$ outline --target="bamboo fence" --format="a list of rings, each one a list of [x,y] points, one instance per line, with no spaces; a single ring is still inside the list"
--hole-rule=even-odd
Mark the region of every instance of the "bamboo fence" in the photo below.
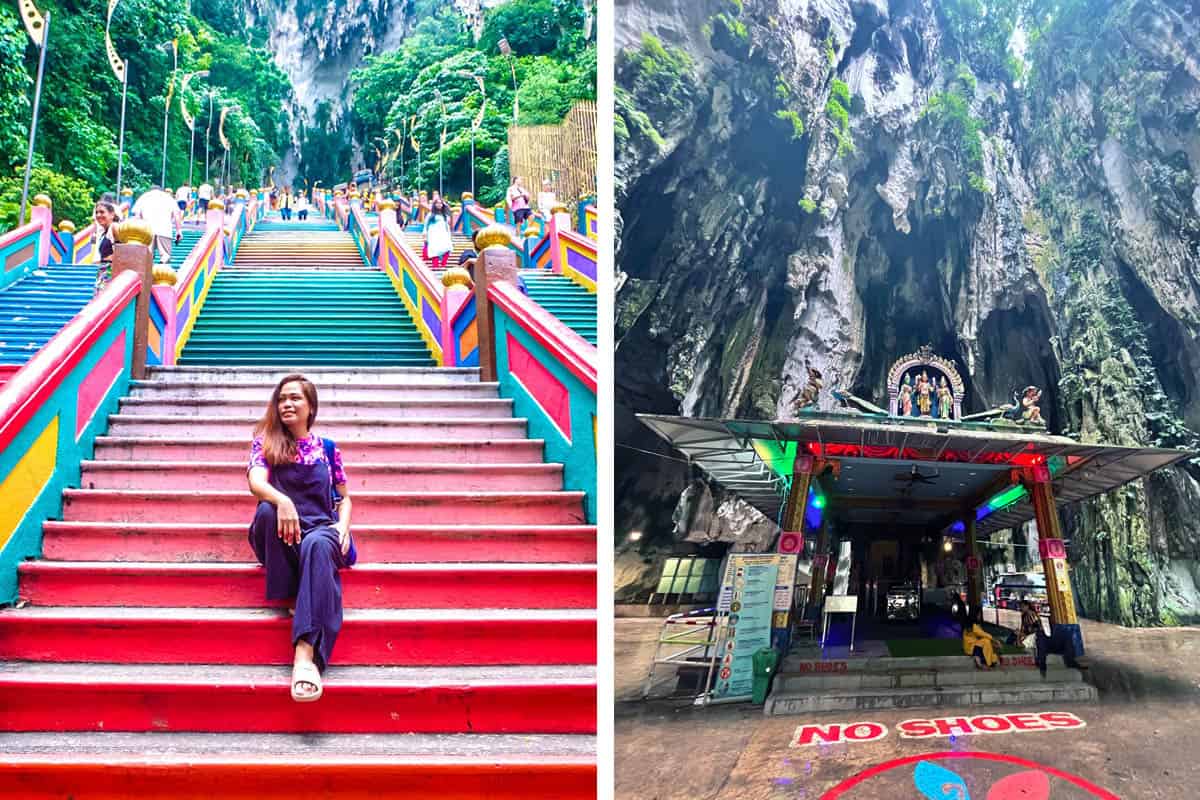
[[[570,110],[562,123],[557,125],[510,126],[508,132],[510,178],[520,175],[532,195],[536,195],[544,178],[550,178],[559,201],[569,204],[597,195],[597,109],[594,101],[579,101]]]

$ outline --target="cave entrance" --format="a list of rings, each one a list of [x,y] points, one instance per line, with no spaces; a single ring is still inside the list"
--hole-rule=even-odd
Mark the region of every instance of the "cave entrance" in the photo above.
[[[752,655],[767,645],[783,657],[767,713],[802,713],[838,709],[826,703],[830,688],[863,707],[904,694],[906,706],[926,703],[895,688],[906,686],[901,677],[919,669],[933,705],[946,687],[955,686],[962,704],[978,702],[981,685],[996,693],[1052,690],[1053,695],[1088,700],[1095,695],[1072,670],[1083,651],[1057,506],[1105,493],[1158,469],[1196,456],[1189,451],[1086,444],[1013,422],[959,419],[951,396],[941,417],[896,414],[859,400],[866,413],[801,412],[799,420],[757,421],[639,415],[639,419],[722,485],[781,526],[773,554],[728,554],[712,623],[711,697],[721,699],[722,686],[745,686]],[[1009,630],[983,622],[985,571],[981,552],[992,533],[1011,529],[1036,518],[1051,626],[1047,636],[1062,668],[1048,684],[1032,672],[1027,685],[1018,678],[1002,685],[976,669],[969,654],[978,645],[981,656],[1001,655]],[[1019,648],[1006,652],[1014,668],[1035,667],[1035,652]],[[812,677],[829,672],[848,674],[832,684]],[[1022,622],[1018,613],[1004,623],[1015,630]]]

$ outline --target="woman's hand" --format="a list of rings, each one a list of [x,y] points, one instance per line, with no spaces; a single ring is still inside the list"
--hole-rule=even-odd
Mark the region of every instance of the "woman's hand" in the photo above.
[[[340,521],[333,526],[338,534],[338,539],[341,552],[345,557],[349,552],[351,541],[348,524]]]
[[[280,538],[287,544],[299,544],[301,537],[301,531],[299,517],[293,501],[286,496],[281,496],[276,504],[277,514],[277,531]]]

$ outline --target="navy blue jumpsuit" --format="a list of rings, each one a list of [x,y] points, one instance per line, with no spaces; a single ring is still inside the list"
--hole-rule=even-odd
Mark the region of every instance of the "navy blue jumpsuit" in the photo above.
[[[249,531],[249,541],[257,559],[266,569],[266,596],[267,600],[296,599],[292,630],[293,648],[301,639],[313,645],[315,665],[324,672],[343,621],[342,590],[339,569],[347,566],[338,541],[331,491],[331,470],[327,462],[312,464],[292,464],[274,465],[269,468],[269,483],[292,500],[299,516],[302,538],[298,545],[284,543],[278,534],[276,507],[267,501],[260,501]]]

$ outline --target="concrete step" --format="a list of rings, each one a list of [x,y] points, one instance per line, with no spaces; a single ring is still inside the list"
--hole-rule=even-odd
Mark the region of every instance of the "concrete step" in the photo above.
[[[876,711],[884,709],[917,708],[936,708],[959,709],[970,706],[1029,705],[1046,703],[1094,702],[1098,696],[1096,688],[1084,682],[1041,682],[1036,672],[1029,682],[984,686],[963,686],[845,690],[827,690],[810,693],[771,693],[763,710],[766,715],[774,716],[834,712]]]
[[[382,401],[437,401],[467,399],[494,399],[498,397],[499,383],[474,383],[416,384],[403,383],[363,385],[328,384],[319,387],[319,397],[323,408],[339,402],[366,403]],[[229,381],[204,384],[184,381],[155,380],[151,381],[132,381],[131,386],[131,398],[165,401],[196,399],[236,401],[259,401],[263,407],[268,401],[276,383],[265,381]]]
[[[437,668],[332,666],[324,676],[324,701],[307,707],[291,701],[289,667],[121,665],[42,664],[25,662],[0,665],[0,704],[7,710],[0,720],[0,731],[87,731],[102,726],[105,731],[185,731],[239,733],[490,733],[595,734],[596,702],[595,669],[581,666]]]
[[[318,384],[318,388],[331,384],[354,385],[391,385],[397,383],[443,384],[451,382],[479,382],[479,368],[440,368],[412,367],[377,368],[337,368],[315,367],[305,372],[306,377]],[[289,366],[263,365],[249,365],[234,367],[179,366],[171,367],[147,367],[147,373],[150,380],[164,379],[174,382],[198,382],[202,383],[260,381],[273,385],[294,369]]]
[[[291,664],[295,655],[290,640],[291,620],[283,609],[132,608],[116,607],[28,607],[0,610],[0,659],[9,661],[192,664]],[[597,620],[595,610],[375,610],[347,609],[337,644],[337,665],[424,666],[596,664]]]
[[[513,401],[499,398],[459,399],[433,400],[377,400],[367,401],[349,400],[327,401],[320,404],[321,419],[327,416],[342,419],[377,418],[390,419],[419,418],[512,418]],[[261,395],[257,400],[236,400],[200,398],[186,399],[127,398],[120,401],[121,416],[152,415],[171,415],[185,417],[210,416],[227,416],[244,417],[261,413],[267,406]]]
[[[539,463],[509,464],[414,464],[353,462],[348,469],[348,489],[352,495],[362,491],[389,491],[416,492],[453,490],[460,491],[556,491],[562,489],[562,465]],[[82,461],[81,489],[142,489],[157,490],[180,489],[227,491],[245,489],[247,485],[247,464],[245,459],[232,462],[207,462],[187,461],[172,462]]]
[[[595,563],[597,556],[595,525],[503,525],[494,523],[430,525],[362,525],[354,524],[356,543],[363,553],[363,564],[434,562],[475,563]],[[203,562],[245,562],[249,556],[246,521],[231,523],[121,523],[54,521],[43,522],[43,554],[45,559],[65,561],[96,560],[186,563]]]
[[[584,494],[580,492],[380,492],[372,491],[353,494],[353,523],[374,525],[417,524],[586,524],[582,509]],[[250,524],[258,501],[246,491],[105,490],[69,489],[63,492],[63,519],[69,521],[115,522],[239,523]]]
[[[220,786],[222,800],[295,800],[295,775],[302,773],[307,797],[386,797],[390,800],[446,800],[554,798],[558,800],[587,800],[596,798],[596,739],[590,735],[416,734],[359,734],[259,733],[237,734],[150,732],[148,733],[89,732],[0,734],[0,795],[31,800],[72,797],[99,800],[158,797],[191,800],[213,797],[211,787]],[[323,703],[296,707],[309,715]]]
[[[392,441],[366,440],[338,440],[337,444],[347,464],[390,462],[401,463],[432,462],[446,464],[528,463],[541,460],[544,449],[544,440],[515,438],[448,441],[436,436],[422,440],[414,438]],[[95,452],[96,460],[157,461],[189,461],[196,463],[223,461],[247,462],[250,445],[249,436],[205,437],[191,435],[180,439],[108,436],[97,438]]]
[[[438,439],[460,441],[494,438],[523,438],[526,431],[526,419],[489,418],[469,419],[426,418],[390,419],[379,417],[362,417],[355,419],[321,417],[318,423],[318,433],[339,442],[353,440],[373,440]],[[113,436],[146,436],[171,438],[245,436],[247,443],[258,416],[253,417],[114,415],[109,417],[109,434]]]
[[[947,688],[1000,686],[1024,684],[1040,677],[1035,665],[1021,665],[985,671],[969,666],[965,669],[939,670],[854,671],[841,674],[802,673],[779,673],[775,679],[776,690],[785,693],[817,693],[829,691],[925,688]],[[1059,662],[1048,666],[1047,679],[1056,683],[1077,683],[1082,681],[1080,670],[1067,668]]]
[[[596,603],[596,571],[594,565],[529,564],[362,564],[341,572],[343,600],[347,607],[380,609],[515,608],[593,608]],[[159,562],[55,561],[29,561],[19,565],[21,593],[37,606],[113,606],[238,608],[264,605],[287,606],[286,601],[264,601],[265,571],[256,563],[204,563],[166,564]],[[369,558],[370,544],[364,540],[360,549],[361,558]],[[247,543],[243,558],[251,551]]]

